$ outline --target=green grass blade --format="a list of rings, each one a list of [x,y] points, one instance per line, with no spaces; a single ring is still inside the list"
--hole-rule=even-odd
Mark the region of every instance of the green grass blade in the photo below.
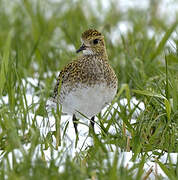
[[[162,162],[158,161],[157,162],[161,168],[168,177],[168,178],[172,180],[176,180],[176,177],[172,174],[175,174],[170,170],[172,169],[168,169]]]
[[[145,90],[143,91],[139,90],[135,90],[133,89],[132,91],[138,94],[140,94],[153,97],[158,98],[160,98],[164,100],[164,103],[167,115],[168,120],[170,120],[171,108],[170,102],[166,99],[167,98],[162,95],[154,92],[152,92]]]
[[[145,90],[143,91],[141,90],[137,90],[133,89],[132,92],[143,95],[157,98],[166,99],[163,95],[153,92]]]
[[[2,62],[1,66],[0,75],[1,80],[0,83],[0,96],[2,96],[2,94],[6,80],[6,75],[8,71],[9,53],[10,54],[11,38],[11,31],[8,35],[8,37],[4,47]]]
[[[160,53],[163,49],[166,43],[170,37],[173,32],[176,28],[178,24],[178,23],[177,19],[173,24],[167,31],[162,39],[159,44],[155,51],[153,53],[151,57],[151,60],[155,59]]]

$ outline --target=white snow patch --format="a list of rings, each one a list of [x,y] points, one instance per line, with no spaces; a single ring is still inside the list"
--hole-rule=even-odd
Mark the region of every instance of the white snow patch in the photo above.
[[[61,132],[61,146],[58,147],[58,149],[51,149],[49,148],[43,151],[45,156],[45,160],[49,161],[53,158],[58,158],[56,164],[60,166],[59,171],[63,171],[65,160],[68,154],[72,158],[78,153],[82,150],[85,150],[89,146],[93,145],[93,139],[87,135],[89,129],[88,124],[88,120],[84,119],[80,119],[80,123],[78,124],[79,136],[79,140],[76,148],[75,145],[76,137],[71,116],[66,115],[61,117],[61,126],[60,124]],[[36,116],[36,124],[40,131],[40,134],[42,137],[45,136],[50,132],[56,131],[56,121],[53,115],[49,112],[49,118],[45,118],[41,116]],[[37,79],[27,78],[28,82],[23,80],[24,86],[28,87],[26,96],[28,107],[33,103],[37,103],[39,101],[39,97],[32,95],[34,91],[32,86],[37,86]],[[149,177],[153,179],[155,178],[155,174],[161,174],[163,177],[167,177],[161,169],[158,164],[152,161],[155,159],[150,158],[144,166],[145,172],[146,172],[152,167],[153,171]],[[118,165],[121,165],[127,168],[130,168],[135,164],[131,161],[132,157],[132,152],[119,152],[119,158]],[[137,115],[146,108],[145,107],[143,102],[139,102],[136,98],[132,98],[130,102],[130,108],[132,109],[137,104],[139,104],[137,109],[136,114]],[[37,145],[33,158],[33,162],[37,157],[42,157],[41,150],[41,145]],[[172,163],[176,163],[178,155],[177,153],[171,153],[169,154]],[[116,152],[116,148],[113,144],[111,148],[115,151],[109,153],[110,160],[112,161]],[[22,153],[18,150],[14,150],[14,154],[15,152],[18,162],[22,157]],[[164,163],[166,162],[168,155],[166,152],[160,159],[161,162]],[[32,123],[34,116],[33,112],[29,112],[29,119],[28,124]],[[128,107],[128,102],[125,98],[120,101],[121,105]],[[12,157],[13,159],[12,153],[9,153],[8,158],[12,169]],[[31,145],[29,144],[23,146],[25,151],[29,151]],[[100,132],[100,128],[96,122],[95,128],[95,132],[98,133]],[[5,96],[1,101],[3,104],[3,100],[8,105],[8,97]],[[3,151],[0,151],[0,161],[4,160],[3,159]],[[56,139],[53,135],[53,146],[56,147]],[[118,111],[120,110],[116,102],[113,107],[118,109]],[[66,133],[63,137],[64,130],[67,124],[68,122],[68,126],[66,130]],[[107,107],[102,110],[102,114],[107,111]],[[114,131],[114,127],[111,127],[111,131]],[[63,153],[63,156],[59,156],[60,153]],[[106,147],[109,151],[111,147]],[[113,114],[114,109],[110,110]],[[30,92],[28,88],[32,90]],[[96,120],[97,122],[97,117]],[[139,162],[139,157],[138,160]]]

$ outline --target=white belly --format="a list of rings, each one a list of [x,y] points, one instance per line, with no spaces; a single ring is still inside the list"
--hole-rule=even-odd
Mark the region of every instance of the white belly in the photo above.
[[[104,107],[109,103],[111,102],[114,97],[116,93],[117,89],[110,88],[105,85],[106,84],[102,84],[100,85],[96,85],[92,87],[82,87],[78,88],[74,91],[72,91],[65,97],[63,102],[62,103],[62,109],[63,113],[66,113],[71,115],[75,114],[76,116],[81,117],[80,113],[81,113],[90,118],[91,117],[92,117],[99,113],[102,109]]]

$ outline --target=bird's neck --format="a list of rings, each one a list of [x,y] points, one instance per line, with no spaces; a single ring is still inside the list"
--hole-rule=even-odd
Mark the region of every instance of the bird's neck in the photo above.
[[[92,53],[88,54],[84,54],[82,55],[90,58],[94,58],[93,57],[97,59],[102,59],[104,61],[108,61],[108,57],[107,52],[103,52],[101,53],[99,52],[94,54]]]

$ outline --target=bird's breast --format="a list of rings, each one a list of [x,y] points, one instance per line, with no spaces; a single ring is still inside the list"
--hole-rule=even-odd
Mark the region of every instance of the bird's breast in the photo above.
[[[99,113],[107,104],[111,102],[114,97],[116,93],[117,89],[115,88],[108,87],[106,83],[102,83],[100,84],[89,86],[83,86],[82,84],[75,88],[63,97],[63,101],[61,102],[62,106],[62,110],[64,113],[71,114],[71,115],[74,114],[78,115],[81,113],[87,116],[87,117],[91,117]]]

